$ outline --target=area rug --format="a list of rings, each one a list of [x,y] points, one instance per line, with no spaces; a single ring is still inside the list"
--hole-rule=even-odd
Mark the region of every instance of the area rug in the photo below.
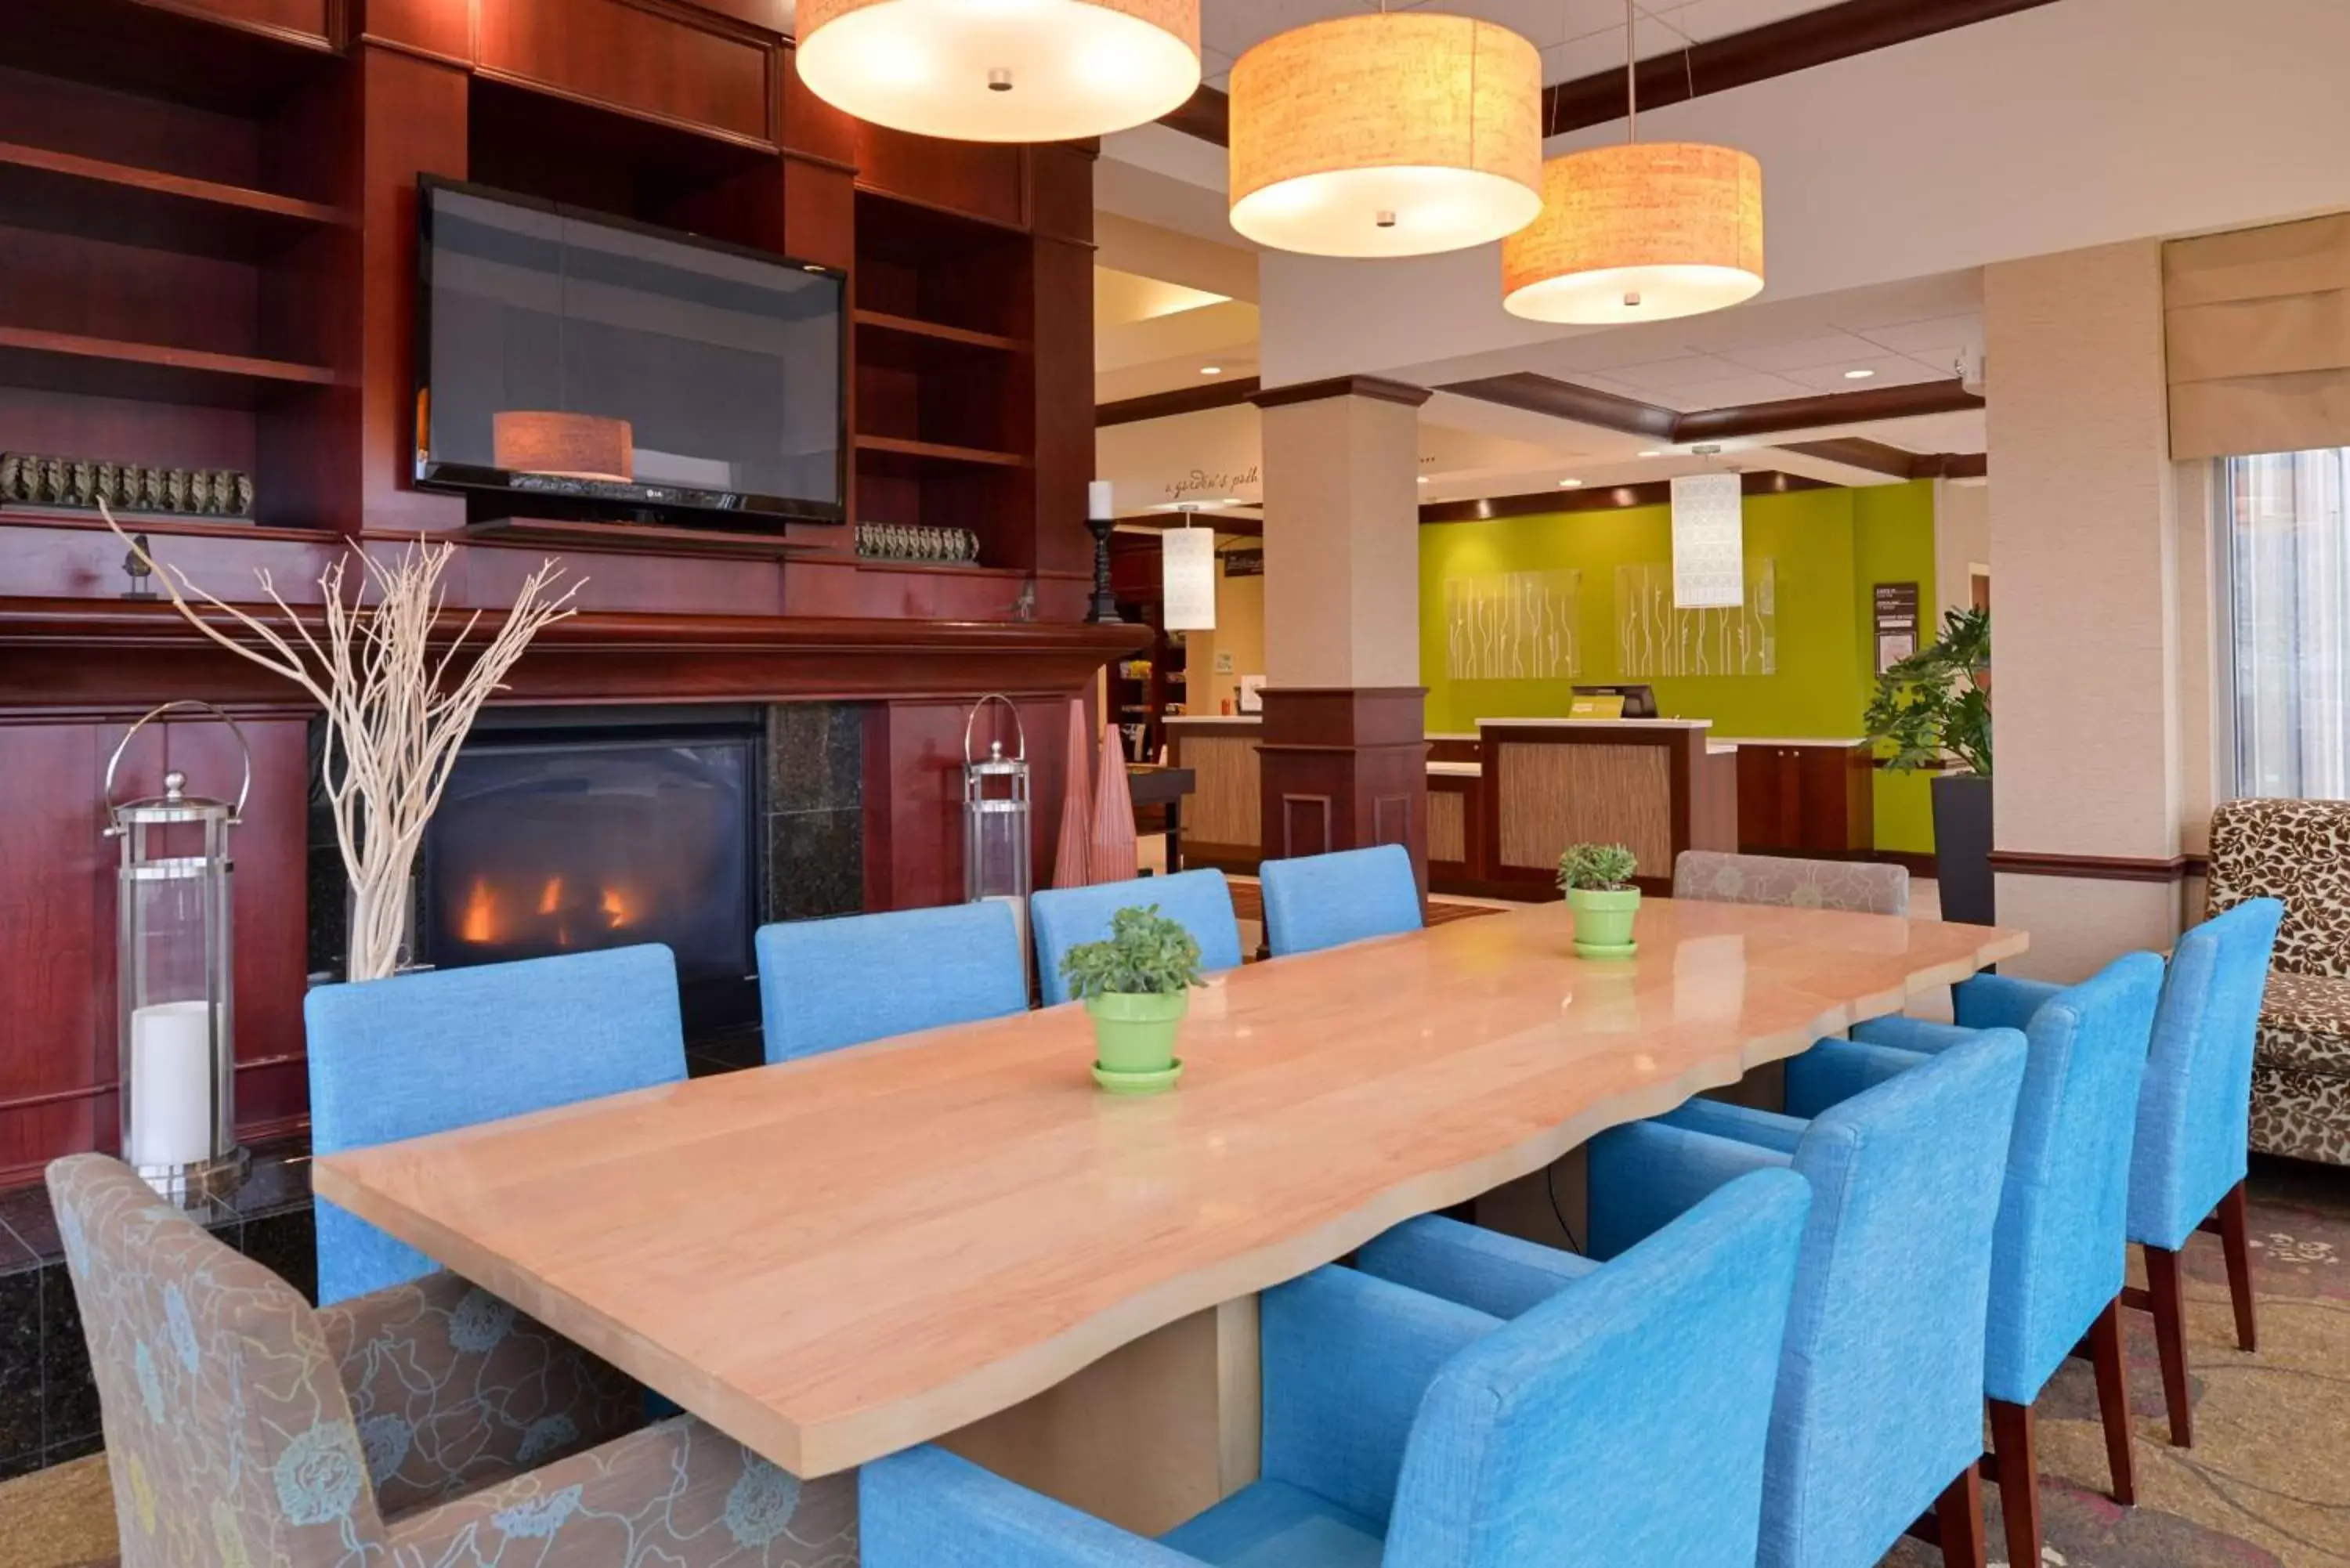
[[[2106,1469],[2090,1369],[2077,1363],[2060,1373],[2038,1406],[2047,1568],[2350,1568],[2350,1170],[2266,1159],[2254,1166],[2252,1208],[2261,1350],[2251,1356],[2237,1353],[2218,1243],[2199,1237],[2188,1252],[2189,1357],[2198,1446],[2185,1452],[2169,1448],[2150,1325],[2143,1314],[2127,1314],[2139,1505],[2121,1510],[2106,1499]],[[102,1458],[93,1458],[0,1485],[0,1568],[76,1568],[112,1560],[112,1504]],[[1883,1568],[1935,1568],[1939,1553],[1906,1542]],[[2005,1563],[1993,1489],[1988,1489],[1992,1563]]]

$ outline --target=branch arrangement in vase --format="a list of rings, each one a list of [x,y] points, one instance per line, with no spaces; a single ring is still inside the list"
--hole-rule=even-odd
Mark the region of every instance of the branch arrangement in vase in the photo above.
[[[1987,778],[1992,772],[1990,618],[1988,609],[1947,610],[1939,639],[1886,670],[1863,720],[1871,740],[1893,747],[1885,765],[1896,772],[1910,772],[1954,759],[1967,771]]]
[[[442,577],[455,546],[418,541],[388,565],[353,545],[319,576],[322,599],[315,630],[278,594],[267,569],[256,571],[259,586],[291,633],[201,589],[177,567],[160,567],[101,504],[107,523],[163,585],[178,612],[215,644],[301,687],[320,706],[328,721],[320,773],[353,896],[347,979],[360,981],[395,973],[406,922],[409,877],[427,824],[437,808],[463,741],[481,710],[540,630],[574,614],[573,601],[584,583],[547,558],[524,580],[511,611],[468,664],[460,659],[483,615],[473,611],[436,652],[432,636],[443,612]],[[192,597],[247,634],[232,635],[191,602]],[[347,583],[346,565],[356,556],[362,579]]]

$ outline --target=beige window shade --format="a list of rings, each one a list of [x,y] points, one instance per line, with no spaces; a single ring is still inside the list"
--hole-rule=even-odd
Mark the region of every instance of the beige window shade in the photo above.
[[[2350,446],[2350,213],[2178,242],[2163,249],[2172,454],[2182,460]]]

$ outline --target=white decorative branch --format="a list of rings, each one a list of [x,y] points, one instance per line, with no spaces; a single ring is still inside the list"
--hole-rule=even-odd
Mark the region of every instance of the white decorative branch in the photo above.
[[[459,670],[458,657],[482,618],[476,610],[435,659],[429,643],[444,607],[442,577],[454,547],[419,540],[388,566],[354,545],[321,575],[321,624],[316,633],[277,593],[268,570],[255,572],[262,591],[292,628],[290,635],[198,587],[176,567],[161,568],[101,504],[105,520],[164,586],[179,613],[218,645],[303,688],[327,715],[321,776],[352,892],[347,979],[380,979],[397,971],[406,925],[409,877],[426,825],[439,804],[462,742],[483,707],[541,629],[575,613],[572,603],[583,584],[549,558],[525,578],[510,612],[482,650]],[[233,635],[199,610],[191,597],[241,628],[252,640]],[[365,576],[347,595],[346,565],[355,556]]]

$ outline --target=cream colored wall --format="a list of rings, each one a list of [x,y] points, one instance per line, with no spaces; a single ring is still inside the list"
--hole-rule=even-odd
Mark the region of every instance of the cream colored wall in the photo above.
[[[1419,533],[1416,470],[1418,409],[1377,398],[1346,395],[1265,409],[1263,417],[1266,556],[1264,670],[1271,686],[1295,688],[1395,688],[1419,685]]]
[[[2209,738],[2189,739],[2209,707],[2209,633],[2196,633],[2205,576],[2181,562],[2200,496],[2185,497],[2168,453],[2158,244],[2149,240],[1995,265],[1985,270],[1987,358],[1995,376],[1988,419],[1997,483],[1990,488],[1990,538],[1995,586],[1996,845],[2005,851],[2163,862],[2180,854],[2186,817],[2210,797],[2189,777],[2209,764]],[[2015,970],[2061,981],[2079,978],[2121,950],[2168,946],[2181,919],[2180,884],[2001,874],[2000,919],[2033,930],[2035,949]]]
[[[1264,578],[1262,575],[1227,577],[1221,557],[1217,564],[1217,627],[1211,631],[1191,633],[1187,639],[1187,713],[1213,716],[1224,711],[1221,704],[1230,700],[1236,713],[1240,676],[1264,673],[1263,628]],[[1216,673],[1218,655],[1230,654],[1231,673]]]
[[[1936,582],[1939,600],[1935,623],[1939,624],[1939,611],[1971,606],[1970,566],[1991,562],[1990,486],[1984,483],[1961,484],[1942,481],[1936,483]],[[1934,624],[1920,629],[1923,637],[1929,639],[1935,633]]]

